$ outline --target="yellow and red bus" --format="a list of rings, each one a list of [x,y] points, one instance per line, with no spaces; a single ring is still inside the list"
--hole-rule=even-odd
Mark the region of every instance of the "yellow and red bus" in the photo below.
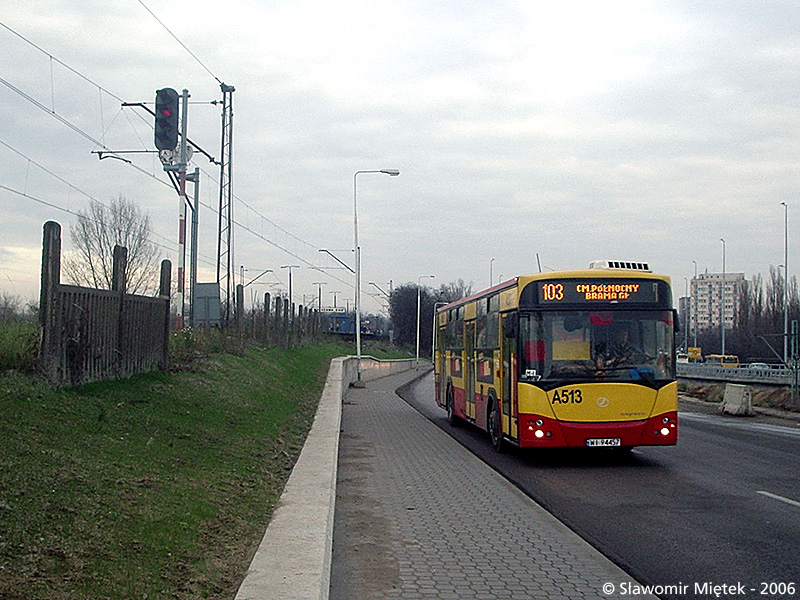
[[[541,273],[521,276],[437,309],[435,317],[435,392],[437,404],[446,410],[451,424],[467,421],[488,432],[494,447],[500,452],[506,443],[523,448],[607,447],[629,448],[642,445],[674,445],[677,441],[677,392],[674,329],[676,320],[669,277],[652,273],[646,264],[596,261],[586,270]]]
[[[727,354],[723,355],[715,354],[706,355],[704,362],[708,365],[729,368],[738,368],[740,365],[738,355],[731,355]]]

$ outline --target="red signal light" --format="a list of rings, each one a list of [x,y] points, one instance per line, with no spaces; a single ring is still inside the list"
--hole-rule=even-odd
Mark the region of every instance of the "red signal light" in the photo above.
[[[174,150],[178,142],[178,125],[179,95],[173,88],[165,88],[156,91],[156,95],[155,126],[154,131],[155,145],[158,150]]]

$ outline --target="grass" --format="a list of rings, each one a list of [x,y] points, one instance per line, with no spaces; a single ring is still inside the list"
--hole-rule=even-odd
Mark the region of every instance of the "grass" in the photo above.
[[[232,598],[266,527],[270,514],[304,442],[317,405],[331,358],[350,351],[341,345],[325,344],[295,349],[244,349],[237,353],[195,357],[189,369],[136,376],[128,380],[93,384],[72,390],[55,391],[36,377],[15,370],[0,372],[0,597],[9,600]]]
[[[0,323],[0,372],[9,369],[14,369],[24,371],[32,371],[35,365],[36,354],[38,350],[39,330],[38,324],[34,321],[18,319]]]

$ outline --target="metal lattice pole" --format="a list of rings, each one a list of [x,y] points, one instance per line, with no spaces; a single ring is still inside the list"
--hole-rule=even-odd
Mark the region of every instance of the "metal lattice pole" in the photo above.
[[[223,96],[220,172],[219,215],[217,269],[217,281],[220,288],[220,294],[224,299],[224,313],[223,320],[226,325],[230,322],[233,299],[233,271],[234,267],[233,244],[232,166],[233,162],[233,120],[232,95],[235,90],[233,86],[221,84]]]

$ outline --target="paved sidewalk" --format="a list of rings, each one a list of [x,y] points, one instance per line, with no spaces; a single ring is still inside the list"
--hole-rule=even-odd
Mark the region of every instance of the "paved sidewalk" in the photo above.
[[[365,389],[350,389],[344,398],[339,449],[339,464],[334,525],[330,600],[413,599],[523,599],[570,598],[653,598],[634,594],[633,580],[528,497],[398,397],[393,390],[414,377],[412,372],[368,382]],[[604,593],[604,584],[613,584],[613,593]]]

